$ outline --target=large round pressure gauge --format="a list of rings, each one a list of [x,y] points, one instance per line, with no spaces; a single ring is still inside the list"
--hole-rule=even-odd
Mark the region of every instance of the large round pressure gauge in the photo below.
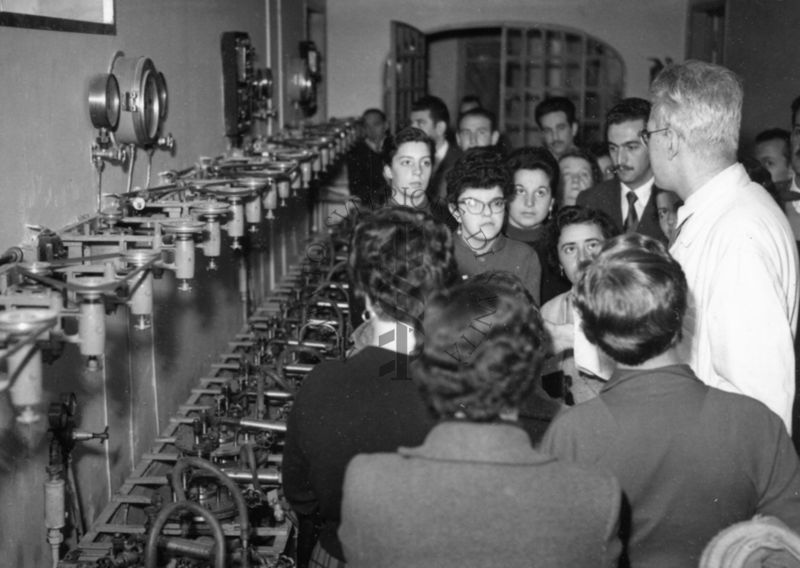
[[[165,115],[167,102],[166,81],[158,72],[150,59],[143,57],[119,57],[112,63],[112,70],[119,83],[121,95],[121,109],[119,125],[116,135],[117,142],[127,144],[147,145],[156,141],[161,121]]]

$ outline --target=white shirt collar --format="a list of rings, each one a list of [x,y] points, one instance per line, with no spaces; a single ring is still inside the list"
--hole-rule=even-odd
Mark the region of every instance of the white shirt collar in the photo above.
[[[634,190],[621,181],[620,184],[623,190],[623,196],[627,194],[629,191],[633,191],[637,196],[637,200],[640,202],[646,203],[649,199],[654,183],[654,177],[651,177],[649,180]]]
[[[447,140],[445,140],[442,145],[435,150],[435,159],[437,166],[443,160],[447,153],[449,149],[449,144]]]
[[[742,179],[743,175],[749,181],[749,177],[741,164],[735,163],[719,172],[693,193],[686,199],[684,205],[679,208],[677,221],[678,225],[697,211],[708,210],[713,211],[718,210],[731,199],[726,191],[727,186],[746,183]]]
[[[650,199],[654,182],[654,177],[651,177],[649,180],[634,190],[622,182],[619,183],[622,189],[621,194],[621,198],[623,217],[624,218],[627,213],[628,206],[627,195],[631,191],[637,196],[637,200],[634,205],[636,210],[640,217]]]

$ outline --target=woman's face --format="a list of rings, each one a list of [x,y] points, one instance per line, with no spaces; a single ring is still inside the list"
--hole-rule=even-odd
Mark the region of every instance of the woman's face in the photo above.
[[[592,169],[591,164],[582,158],[576,157],[567,157],[560,160],[559,164],[562,180],[563,191],[562,206],[575,205],[578,194],[593,185]]]
[[[514,181],[515,191],[514,196],[508,206],[509,224],[515,228],[524,229],[530,229],[541,225],[552,210],[554,203],[554,199],[550,185],[550,179],[544,171],[538,170],[521,169],[516,171],[514,175]]]
[[[418,207],[425,203],[425,192],[431,176],[432,161],[429,145],[423,142],[413,141],[401,143],[392,159],[391,165],[384,165],[384,174],[391,187],[393,200],[399,204],[414,207]]]
[[[461,236],[470,247],[475,250],[482,250],[489,246],[499,235],[504,222],[506,206],[502,190],[498,186],[491,189],[466,189],[460,195],[456,206],[451,206],[451,212],[458,223],[461,231]]]
[[[566,276],[573,285],[579,279],[581,270],[584,265],[596,257],[605,239],[599,226],[595,224],[582,223],[567,225],[561,231],[558,242],[558,258]]]

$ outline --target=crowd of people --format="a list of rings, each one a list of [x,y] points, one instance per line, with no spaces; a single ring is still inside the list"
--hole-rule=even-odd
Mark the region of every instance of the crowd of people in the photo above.
[[[651,85],[650,98],[623,98],[607,112],[604,143],[584,149],[578,142],[579,124],[573,102],[560,96],[543,100],[535,111],[544,146],[511,148],[492,114],[473,97],[465,97],[453,130],[445,103],[433,95],[414,102],[407,127],[391,135],[383,111],[369,108],[363,115],[363,140],[352,149],[347,164],[351,194],[357,201],[348,258],[350,288],[365,310],[348,359],[320,363],[303,382],[289,417],[283,463],[284,492],[300,520],[299,563],[311,567],[615,566],[656,567],[733,566],[731,557],[777,559],[781,566],[800,566],[800,462],[791,438],[795,380],[795,342],[799,300],[797,243],[800,233],[800,97],[792,106],[792,132],[772,128],[757,136],[754,159],[743,165],[738,158],[743,88],[738,76],[723,67],[696,60],[665,67]],[[723,546],[740,554],[719,554]]]

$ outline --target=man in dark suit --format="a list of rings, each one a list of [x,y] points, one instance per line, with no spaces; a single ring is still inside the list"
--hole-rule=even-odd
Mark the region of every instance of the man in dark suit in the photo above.
[[[449,112],[445,103],[439,98],[428,94],[413,103],[410,118],[412,126],[419,128],[434,141],[435,151],[433,170],[428,187],[428,198],[431,203],[445,203],[447,194],[446,187],[446,174],[453,166],[462,153],[461,149],[457,146],[449,135]]]
[[[621,231],[641,233],[666,243],[667,239],[659,225],[656,197],[659,190],[654,185],[654,178],[649,159],[647,146],[641,135],[646,125],[650,111],[650,102],[639,98],[627,98],[612,107],[607,115],[606,129],[609,151],[617,175],[615,179],[603,182],[578,194],[577,205],[601,210],[613,220]]]
[[[361,121],[363,129],[363,136],[353,146],[348,153],[346,161],[348,176],[348,183],[351,196],[358,197],[367,207],[372,208],[383,202],[386,191],[386,181],[383,176],[383,170],[384,164],[382,155],[384,143],[387,137],[387,123],[385,114],[380,109],[370,108],[363,113]]]

